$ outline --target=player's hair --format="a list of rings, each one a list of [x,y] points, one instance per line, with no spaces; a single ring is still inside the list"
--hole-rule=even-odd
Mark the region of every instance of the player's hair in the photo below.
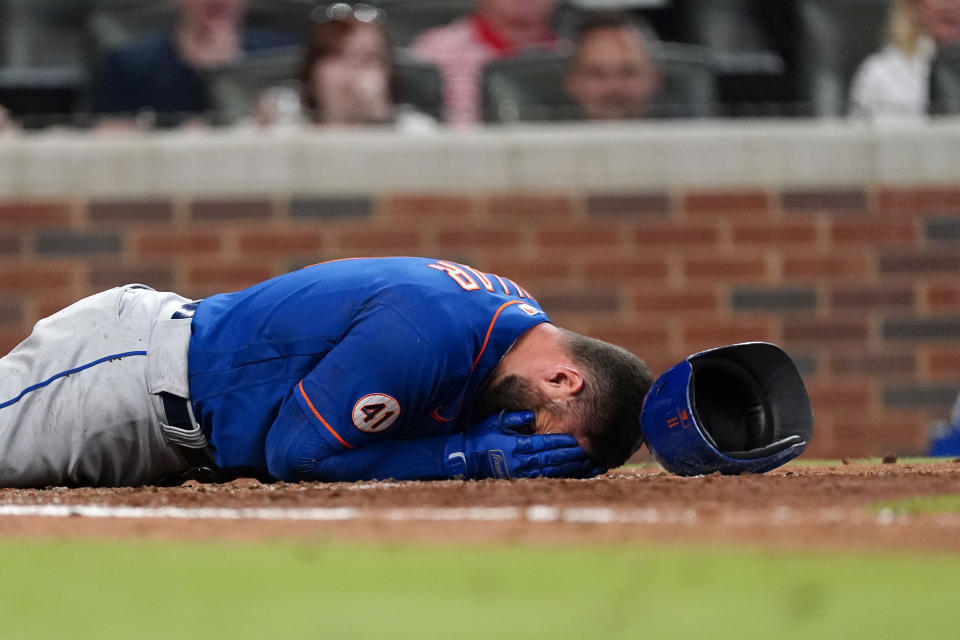
[[[563,329],[567,351],[579,367],[584,381],[582,390],[570,402],[567,409],[581,429],[592,458],[609,469],[622,465],[642,444],[639,420],[643,401],[653,382],[653,376],[644,361],[627,350],[606,342]]]

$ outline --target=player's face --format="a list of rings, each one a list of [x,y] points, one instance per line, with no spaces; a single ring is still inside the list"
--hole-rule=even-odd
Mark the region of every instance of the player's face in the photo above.
[[[648,99],[659,85],[659,75],[636,30],[625,28],[597,29],[587,34],[579,45],[574,62],[565,84],[567,91],[588,119],[601,120],[628,119],[641,116]]]
[[[541,396],[530,382],[516,375],[507,375],[492,383],[483,391],[474,406],[472,420],[476,422],[490,415],[503,410],[510,411],[536,411],[549,400]],[[533,432],[533,426],[530,424],[529,431]]]

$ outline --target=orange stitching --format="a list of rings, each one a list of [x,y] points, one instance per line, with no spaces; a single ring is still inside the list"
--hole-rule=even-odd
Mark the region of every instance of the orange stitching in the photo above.
[[[477,365],[484,352],[497,319],[502,310],[511,305],[521,303],[523,300],[512,300],[514,301],[509,301],[500,306],[495,313],[489,326],[481,349],[473,364],[473,370]]]
[[[303,397],[314,414],[335,438],[344,446],[350,449],[355,448],[349,444],[339,435],[335,431],[324,419],[317,410],[305,392],[303,385],[303,381],[301,380],[298,386]]]

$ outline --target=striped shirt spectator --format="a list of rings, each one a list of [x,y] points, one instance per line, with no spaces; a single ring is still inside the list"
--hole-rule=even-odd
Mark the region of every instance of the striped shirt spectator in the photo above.
[[[413,52],[419,57],[438,66],[444,76],[446,122],[458,126],[468,126],[480,122],[480,75],[483,67],[492,60],[511,56],[531,48],[554,48],[558,40],[547,23],[554,6],[554,0],[478,0],[476,12],[443,26],[425,32],[412,45]]]

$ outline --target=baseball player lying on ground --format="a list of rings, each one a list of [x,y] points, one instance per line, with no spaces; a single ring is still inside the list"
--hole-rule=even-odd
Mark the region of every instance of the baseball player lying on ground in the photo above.
[[[139,285],[127,285],[86,298],[37,323],[31,335],[0,361],[0,487],[39,487],[51,485],[141,485],[183,478],[188,469],[210,468],[221,478],[247,474],[266,479],[340,481],[515,477],[590,477],[623,463],[642,443],[638,414],[653,377],[640,359],[619,347],[555,327],[530,294],[512,280],[448,261],[420,258],[372,258],[333,261],[283,275],[238,292],[215,295],[197,302]]]

